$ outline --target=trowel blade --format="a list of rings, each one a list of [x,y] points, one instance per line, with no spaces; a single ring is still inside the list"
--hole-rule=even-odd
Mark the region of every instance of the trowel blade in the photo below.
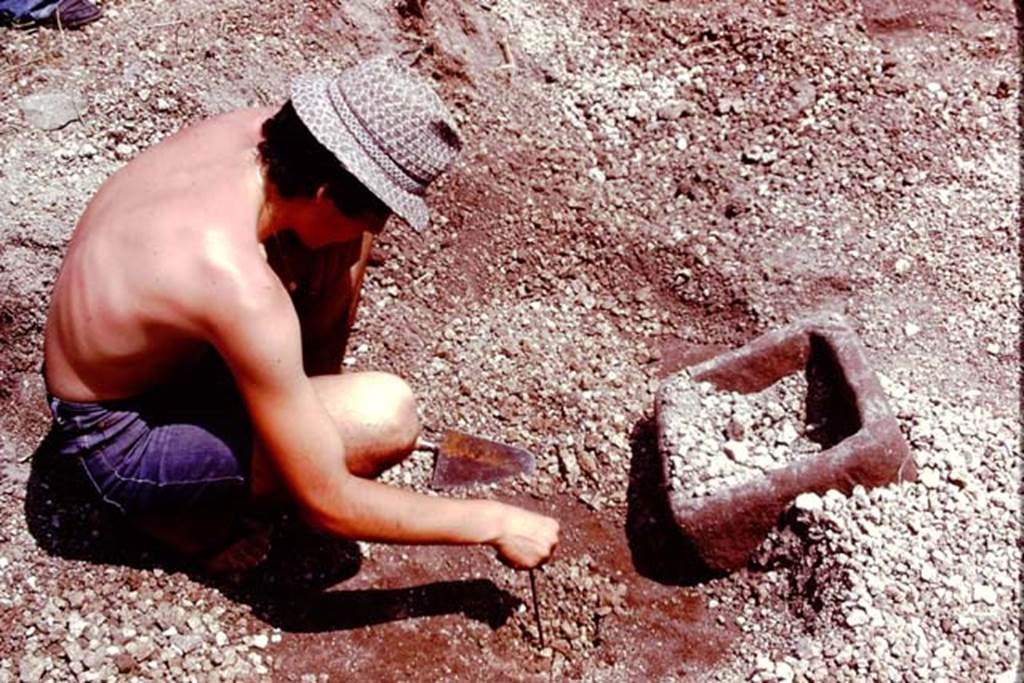
[[[530,452],[520,448],[452,430],[447,430],[438,446],[431,487],[435,489],[447,489],[481,483],[490,483],[519,474],[532,475],[535,469],[535,458]]]

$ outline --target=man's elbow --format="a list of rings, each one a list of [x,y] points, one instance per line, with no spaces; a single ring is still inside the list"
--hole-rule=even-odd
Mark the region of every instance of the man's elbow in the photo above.
[[[353,476],[346,473],[338,478],[342,480],[329,487],[321,486],[316,489],[303,492],[297,496],[297,507],[298,513],[303,522],[314,529],[339,537],[351,539],[358,539],[358,525],[356,521],[356,511],[346,503],[343,491]]]

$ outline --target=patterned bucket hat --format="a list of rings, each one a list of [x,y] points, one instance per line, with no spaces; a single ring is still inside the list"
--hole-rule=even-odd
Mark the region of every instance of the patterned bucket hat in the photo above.
[[[431,87],[394,56],[385,54],[355,65],[335,76],[312,73],[296,77],[291,86],[291,102],[300,118],[320,143],[332,152],[349,172],[416,230],[420,230],[428,223],[428,212],[423,196],[428,185],[450,166],[461,148],[461,141],[452,117]]]

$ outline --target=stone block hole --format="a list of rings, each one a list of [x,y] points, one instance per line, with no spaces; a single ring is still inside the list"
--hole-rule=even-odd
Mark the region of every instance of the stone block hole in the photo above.
[[[842,370],[835,352],[822,336],[811,333],[809,337],[809,350],[805,371],[807,390],[805,401],[805,414],[806,436],[824,449],[829,449],[861,430],[862,422],[855,395]]]

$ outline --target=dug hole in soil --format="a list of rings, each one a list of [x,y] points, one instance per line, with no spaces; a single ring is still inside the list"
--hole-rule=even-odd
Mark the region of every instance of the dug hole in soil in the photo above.
[[[0,48],[0,458],[0,680],[885,680],[1015,680],[1019,659],[1019,18],[1010,2],[592,2],[504,0],[313,3],[107,0],[103,19],[78,32],[5,30]],[[536,575],[546,646],[539,643],[527,575],[506,569],[480,548],[371,546],[330,540],[290,523],[281,526],[266,567],[230,580],[212,581],[177,565],[77,496],[74,472],[44,449],[48,423],[39,369],[48,294],[77,216],[104,179],[141,150],[192,121],[233,108],[282,102],[290,75],[311,68],[340,67],[383,49],[398,51],[434,82],[460,123],[467,147],[452,172],[430,192],[434,224],[420,236],[395,223],[376,246],[345,368],[395,371],[416,387],[427,429],[457,428],[524,446],[538,455],[537,475],[459,494],[492,496],[556,515],[565,529],[556,558]],[[743,571],[700,577],[667,523],[653,423],[654,395],[661,381],[680,368],[808,314],[840,312],[856,327],[920,469],[915,483],[798,498]],[[387,475],[391,483],[425,491],[432,462],[420,454]]]

